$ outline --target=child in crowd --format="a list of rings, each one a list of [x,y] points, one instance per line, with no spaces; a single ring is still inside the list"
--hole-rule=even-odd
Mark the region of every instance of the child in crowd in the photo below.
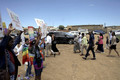
[[[30,79],[29,76],[33,77],[33,73],[32,75],[31,72],[33,61],[30,57],[31,56],[29,50],[30,50],[29,47],[29,39],[27,38],[25,38],[25,44],[23,46],[23,52],[22,56],[23,56],[22,62],[23,64],[27,63],[28,68],[27,68],[25,76],[25,79]]]

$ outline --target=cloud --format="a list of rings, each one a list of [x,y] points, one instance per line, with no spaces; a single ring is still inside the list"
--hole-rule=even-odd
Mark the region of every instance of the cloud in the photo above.
[[[96,6],[93,4],[88,5],[91,7]]]

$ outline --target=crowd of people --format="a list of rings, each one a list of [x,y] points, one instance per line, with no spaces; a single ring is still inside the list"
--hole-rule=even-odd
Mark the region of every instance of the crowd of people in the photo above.
[[[25,79],[29,79],[34,76],[31,72],[32,68],[32,64],[34,66],[35,78],[35,80],[41,80],[41,75],[44,65],[43,66],[43,61],[45,61],[45,57],[54,56],[55,58],[56,54],[60,55],[60,51],[58,50],[56,46],[56,42],[55,35],[53,34],[47,34],[46,38],[41,38],[42,34],[40,33],[39,32],[40,27],[39,26],[37,37],[33,40],[31,42],[29,38],[25,38],[25,41],[22,41],[21,39],[21,35],[22,35],[24,31],[19,31],[17,36],[11,36],[10,33],[14,30],[11,23],[9,25],[8,29],[7,34],[5,34],[3,38],[0,38],[0,71],[6,70],[7,69],[9,73],[9,79],[6,79],[9,80],[16,80],[18,75],[18,66],[21,66],[21,64],[18,58],[18,57],[20,54],[21,51],[22,53],[22,64],[28,65],[27,66],[25,77]],[[83,34],[79,33],[79,35],[75,36],[74,41],[74,53],[76,53],[78,49],[80,53],[81,52],[80,56],[85,56],[82,58],[86,60],[89,55],[90,55],[89,52],[91,49],[93,56],[92,60],[96,60],[95,52],[96,53],[104,53],[103,41],[104,37],[103,34],[100,33],[100,34],[96,43],[95,42],[95,38],[93,33],[91,32],[89,32],[89,40],[86,36],[86,34],[82,33]],[[116,37],[114,32],[110,31],[109,36],[106,37],[106,49],[110,50],[109,51],[109,55],[107,56],[110,56],[111,50],[115,49],[114,50],[117,54],[119,57],[119,54],[117,50],[116,49],[117,42],[119,42],[117,38]],[[96,52],[95,50],[94,52],[95,46],[96,44],[97,46]],[[84,48],[86,51],[86,53],[83,52]],[[1,75],[0,78],[3,78]],[[5,78],[3,80],[7,80],[5,79]]]
[[[34,76],[31,72],[32,68],[32,64],[34,66],[35,78],[35,80],[41,80],[41,75],[44,65],[43,66],[43,61],[45,61],[45,57],[48,57],[53,55],[55,58],[56,54],[60,55],[60,53],[56,46],[56,43],[54,34],[47,34],[46,38],[41,38],[42,34],[40,33],[39,32],[40,27],[39,26],[37,37],[33,40],[31,42],[29,38],[25,38],[23,42],[21,38],[21,33],[22,35],[24,31],[19,31],[17,36],[13,36],[12,37],[11,32],[15,30],[14,28],[13,30],[12,24],[9,24],[9,25],[8,29],[7,34],[5,34],[3,38],[0,38],[0,53],[1,51],[0,56],[0,79],[3,80],[16,80],[18,75],[18,66],[21,66],[21,64],[18,58],[19,55],[22,55],[22,64],[28,65],[27,66],[26,73],[24,78],[30,80],[28,79],[31,79],[29,78]],[[2,73],[6,68],[9,74],[10,75],[6,78]],[[46,51],[46,56],[45,54]],[[23,54],[20,54],[21,53]]]
[[[86,34],[82,33],[83,34],[79,33],[79,35],[75,35],[74,42],[74,50],[73,48],[74,53],[76,53],[78,49],[79,53],[81,52],[80,56],[84,56],[83,50],[85,49],[86,51],[85,57],[81,57],[86,60],[89,55],[90,55],[89,52],[91,49],[93,56],[92,60],[96,60],[95,52],[96,53],[104,53],[103,40],[104,38],[102,33],[100,33],[98,37],[97,42],[95,42],[95,38],[93,33],[91,32],[89,32],[89,39],[87,39]],[[119,41],[119,40],[117,37],[116,39],[115,32],[110,31],[108,36],[106,36],[106,48],[104,48],[109,50],[109,54],[106,56],[110,56],[111,52],[111,50],[114,50],[117,54],[119,57],[119,54],[116,48],[116,46]],[[95,46],[96,44],[97,46],[96,52],[95,50],[94,52]]]

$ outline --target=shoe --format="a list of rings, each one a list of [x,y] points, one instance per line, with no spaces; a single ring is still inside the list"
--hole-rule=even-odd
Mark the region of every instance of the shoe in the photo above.
[[[107,55],[107,57],[110,57],[110,55]]]
[[[29,80],[31,79],[27,76],[23,78],[25,78],[25,79]]]
[[[85,60],[86,60],[86,57],[81,57]]]
[[[52,55],[53,55],[53,53],[49,54]]]
[[[59,54],[57,55],[60,55],[60,51]]]
[[[81,56],[85,55],[83,54],[79,55]]]
[[[54,58],[56,55],[57,54],[54,54]]]
[[[96,58],[92,58],[91,60],[96,60]]]
[[[90,54],[87,55],[90,56]]]
[[[46,57],[49,57],[49,55],[46,55]]]
[[[44,56],[43,61],[45,61],[45,57]]]
[[[32,74],[28,75],[31,77],[34,77],[34,75]]]

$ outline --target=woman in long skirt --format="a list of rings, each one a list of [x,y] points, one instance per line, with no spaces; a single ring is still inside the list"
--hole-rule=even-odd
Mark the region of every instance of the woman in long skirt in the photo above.
[[[52,49],[54,53],[54,57],[56,52],[57,53],[60,55],[60,53],[57,47],[56,48],[56,43],[55,36],[56,35],[52,34]]]

